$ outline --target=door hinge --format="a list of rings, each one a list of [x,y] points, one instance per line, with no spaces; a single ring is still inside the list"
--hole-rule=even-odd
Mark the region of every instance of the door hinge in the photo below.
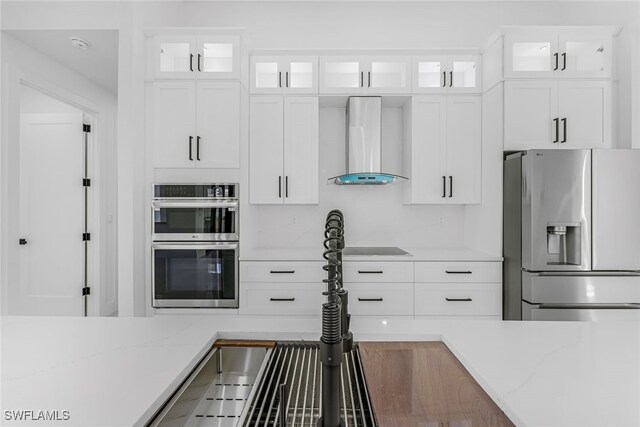
[[[91,132],[91,125],[87,124],[83,124],[83,132],[87,132],[87,133]]]
[[[83,187],[90,187],[91,185],[91,179],[87,178],[83,178],[82,182]]]
[[[83,287],[82,290],[82,296],[85,296],[90,295],[90,290],[91,288],[87,286],[88,287]]]
[[[91,234],[89,233],[83,233],[83,236],[82,237],[83,241],[90,241],[91,239]]]

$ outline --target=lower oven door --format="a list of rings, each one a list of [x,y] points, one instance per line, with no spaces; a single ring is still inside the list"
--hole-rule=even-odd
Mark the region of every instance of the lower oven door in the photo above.
[[[153,243],[152,248],[152,268],[153,306],[158,308],[167,307],[215,307],[238,308],[238,243],[222,242],[220,243]]]

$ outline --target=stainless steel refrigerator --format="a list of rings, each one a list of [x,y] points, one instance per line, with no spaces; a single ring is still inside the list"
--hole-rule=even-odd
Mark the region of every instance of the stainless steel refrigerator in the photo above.
[[[504,164],[504,223],[503,237],[504,271],[503,318],[507,320],[567,320],[640,319],[640,150],[621,149],[567,150],[532,150],[507,155]]]

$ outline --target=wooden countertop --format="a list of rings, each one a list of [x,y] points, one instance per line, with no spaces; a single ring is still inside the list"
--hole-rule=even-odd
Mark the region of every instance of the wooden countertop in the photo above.
[[[403,427],[506,426],[514,425],[484,391],[446,346],[441,342],[359,342],[360,353],[374,412],[379,426]]]

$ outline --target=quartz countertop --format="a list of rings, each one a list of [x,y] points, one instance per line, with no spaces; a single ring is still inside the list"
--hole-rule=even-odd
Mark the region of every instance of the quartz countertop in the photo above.
[[[400,246],[400,248],[408,252],[411,255],[372,256],[368,255],[358,256],[343,256],[344,261],[432,261],[436,262],[459,261],[467,262],[478,261],[502,261],[502,257],[498,255],[494,255],[466,248],[428,248],[406,247]],[[240,261],[324,261],[322,254],[324,249],[320,248],[300,248],[296,249],[258,248],[242,250],[240,257]]]
[[[3,425],[30,425],[6,420],[6,411],[25,410],[69,410],[70,419],[60,425],[77,426],[135,426],[144,425],[200,360],[217,338],[317,340],[320,334],[320,319],[313,317],[191,316],[159,316],[147,318],[81,318],[1,317],[1,403]],[[639,426],[640,421],[640,324],[633,322],[509,322],[482,320],[427,320],[364,318],[352,318],[352,329],[356,341],[421,341],[442,340],[508,417],[518,426]]]

